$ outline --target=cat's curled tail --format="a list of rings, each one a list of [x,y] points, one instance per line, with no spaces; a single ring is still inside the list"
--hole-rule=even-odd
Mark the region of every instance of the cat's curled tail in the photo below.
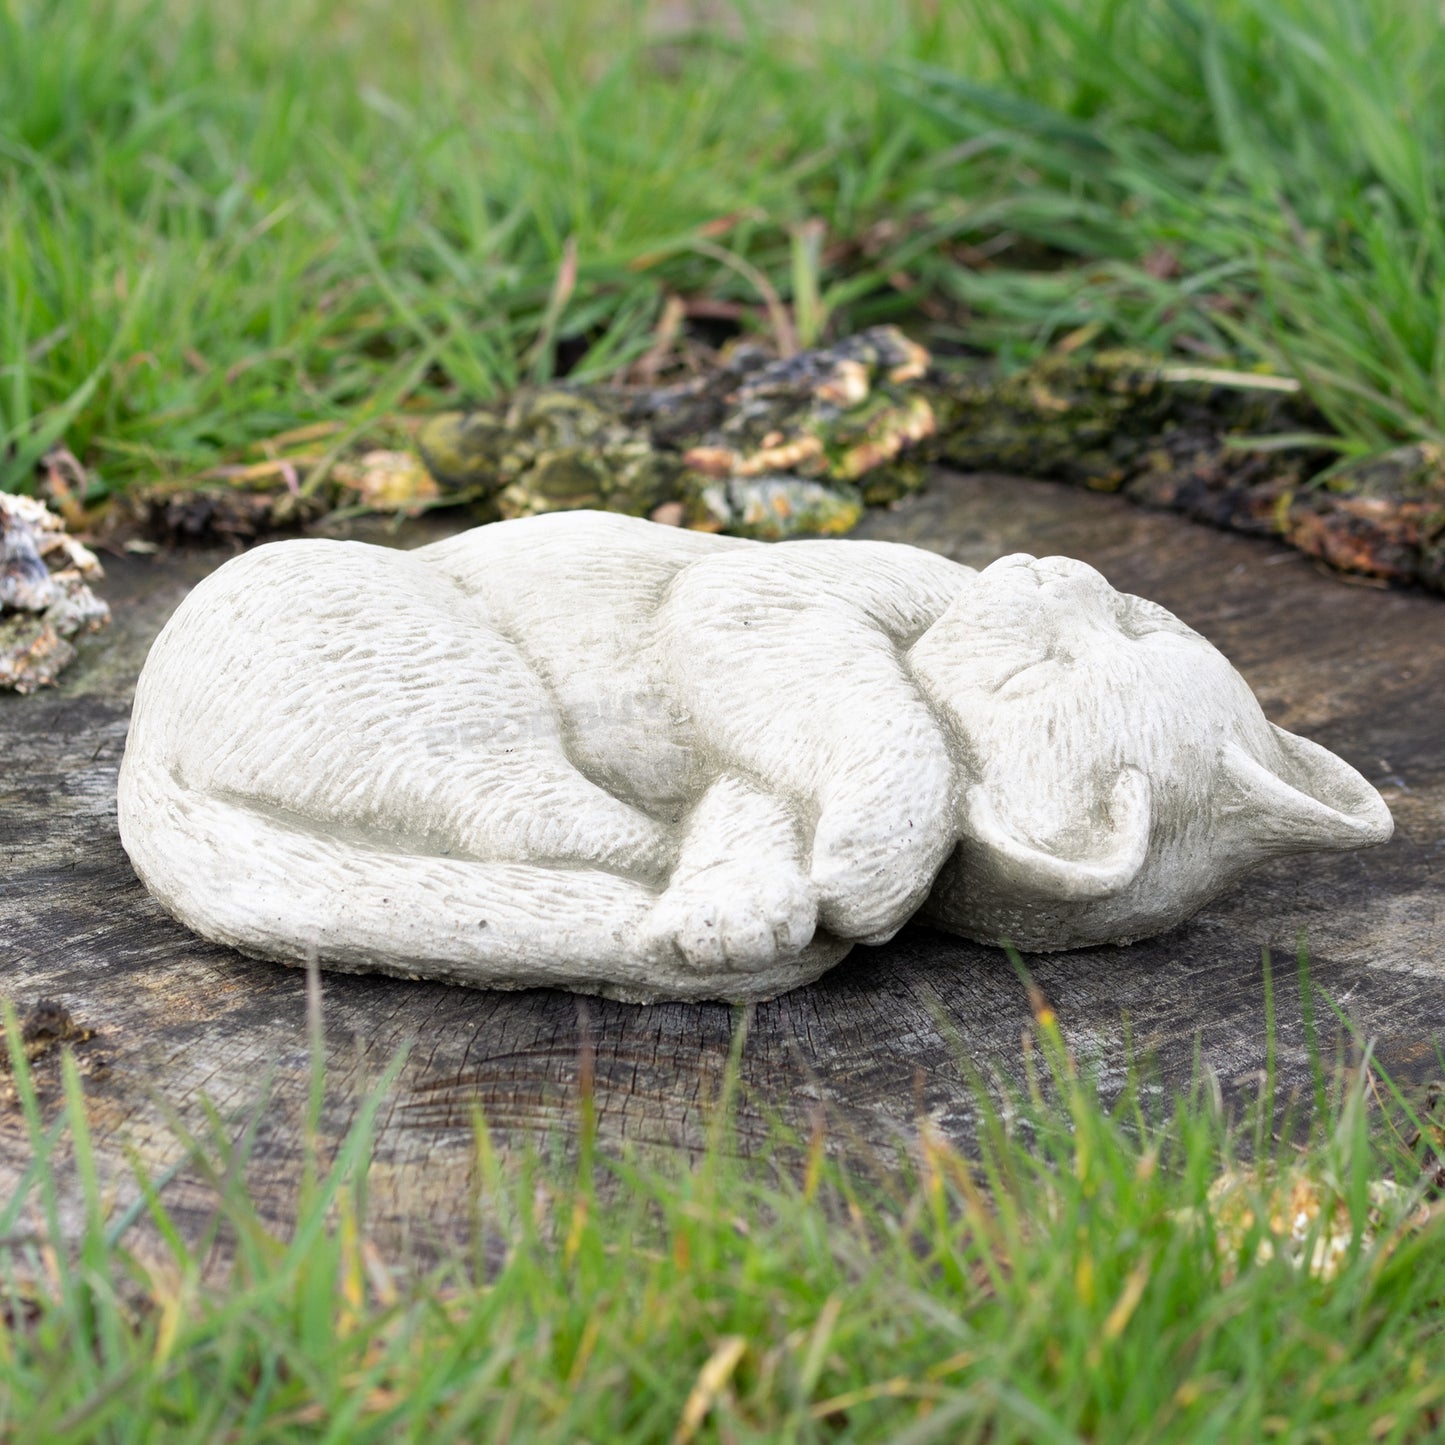
[[[769,998],[819,977],[848,947],[822,936],[798,955],[761,970],[700,973],[681,959],[647,958],[638,938],[659,894],[647,885],[598,869],[529,863],[489,862],[387,849],[367,840],[315,829],[281,811],[188,789],[155,761],[127,757],[119,797],[121,832],[135,869],[165,909],[195,932],[251,955],[344,971],[382,972],[497,988],[549,986],[646,1003],[660,996],[742,1002]]]

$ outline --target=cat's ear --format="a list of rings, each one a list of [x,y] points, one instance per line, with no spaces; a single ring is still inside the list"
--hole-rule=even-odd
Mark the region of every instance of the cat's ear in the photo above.
[[[1044,850],[1019,838],[1003,822],[985,785],[975,785],[967,791],[965,836],[968,844],[980,850],[986,869],[1021,893],[1042,895],[1058,901],[1089,901],[1113,896],[1131,885],[1143,867],[1148,853],[1152,820],[1151,788],[1145,773],[1126,765],[1113,783],[1108,802],[1106,823],[1094,829],[1085,843],[1067,853]]]
[[[1226,742],[1220,756],[1220,782],[1223,804],[1246,838],[1265,854],[1362,847],[1385,842],[1393,833],[1393,820],[1383,799],[1371,784],[1347,763],[1320,745],[1271,725],[1283,758],[1282,774],[1272,771],[1236,743]]]

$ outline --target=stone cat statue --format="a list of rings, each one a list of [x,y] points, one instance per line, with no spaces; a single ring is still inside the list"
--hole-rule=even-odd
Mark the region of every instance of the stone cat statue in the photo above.
[[[1176,925],[1254,864],[1276,854],[1377,844],[1393,829],[1384,801],[1356,771],[1322,747],[1270,725],[1245,682],[1216,649],[1158,605],[1114,591],[1092,567],[1066,558],[1005,557],[979,572],[909,545],[847,540],[768,544],[683,531],[617,515],[581,511],[492,524],[410,552],[324,539],[275,542],[230,561],[190,593],[155,643],[140,679],[119,788],[120,835],[140,878],[170,912],[199,934],[265,958],[506,988],[547,984],[632,1000],[766,998],[816,978],[857,943],[887,940],[914,914],[968,937],[1041,951],[1132,940]]]

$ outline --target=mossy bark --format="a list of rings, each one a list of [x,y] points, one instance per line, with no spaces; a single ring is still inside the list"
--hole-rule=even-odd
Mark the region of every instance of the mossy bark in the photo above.
[[[1438,448],[1422,444],[1339,469],[1332,450],[1282,440],[1326,433],[1325,421],[1281,378],[1174,367],[1141,353],[1055,354],[1012,376],[987,367],[958,373],[930,367],[928,355],[892,327],[880,327],[780,362],[754,347],[739,347],[717,371],[682,383],[645,390],[565,383],[523,390],[507,400],[434,416],[420,426],[416,442],[438,486],[421,505],[468,505],[476,522],[587,506],[768,539],[847,532],[869,507],[888,506],[921,489],[931,461],[966,470],[1056,480],[1107,491],[1225,528],[1278,537],[1342,570],[1445,591],[1445,462]],[[343,465],[317,484],[153,489],[128,499],[128,519],[162,542],[223,538],[243,543],[275,528],[300,525],[359,499]]]

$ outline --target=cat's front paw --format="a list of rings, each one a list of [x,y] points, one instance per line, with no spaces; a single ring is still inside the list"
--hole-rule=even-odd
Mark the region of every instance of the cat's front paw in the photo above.
[[[679,956],[698,971],[726,969],[745,971],[764,968],[801,952],[812,939],[817,925],[817,890],[800,869],[781,867],[765,874],[747,868],[722,863],[670,884],[643,924],[643,947],[650,957]]]
[[[837,937],[868,943],[882,943],[893,936],[921,904],[934,877],[955,845],[941,807],[931,800],[921,800],[911,809],[904,804],[893,817],[881,811],[862,814],[856,809],[825,809],[817,826],[812,852],[811,877],[819,893],[822,926]]]

